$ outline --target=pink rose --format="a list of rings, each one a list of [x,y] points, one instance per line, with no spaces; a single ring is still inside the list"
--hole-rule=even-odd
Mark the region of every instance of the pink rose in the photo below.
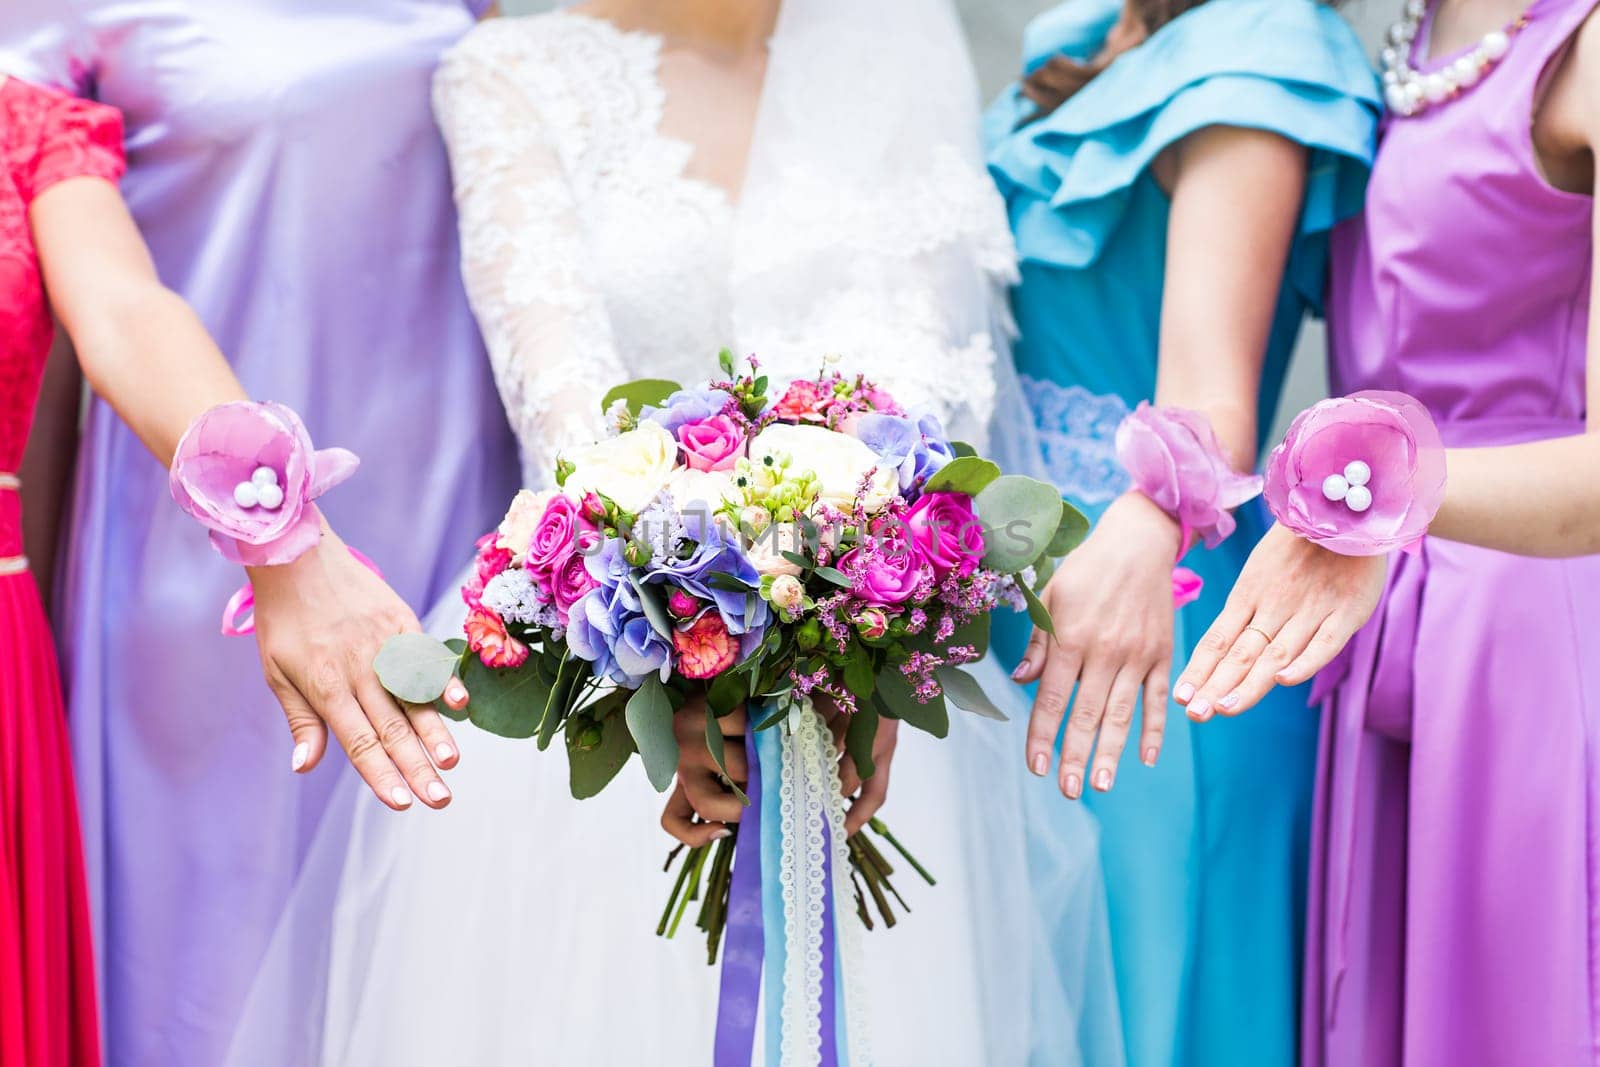
[[[873,384],[864,382],[862,387],[856,391],[855,396],[866,403],[872,412],[900,416],[906,413],[888,392]]]
[[[564,619],[570,608],[588,593],[597,587],[598,583],[589,571],[584,557],[575,552],[568,556],[552,570],[549,584],[552,597]]]
[[[580,511],[583,518],[596,525],[604,521],[606,517],[606,506],[597,493],[591,491],[586,493],[581,503]]]
[[[1142,402],[1118,427],[1115,443],[1117,457],[1132,478],[1135,487],[1212,548],[1228,537],[1237,526],[1231,510],[1261,493],[1262,478],[1236,472],[1227,460],[1208,418],[1197,412]]]
[[[252,567],[288,563],[313,548],[321,538],[320,518],[311,502],[350,476],[360,463],[354,453],[338,448],[315,450],[305,425],[293,410],[281,404],[239,401],[218,405],[201,414],[181,437],[168,475],[171,495],[183,510],[208,528],[213,546],[228,560]],[[275,507],[259,502],[253,479],[261,471],[271,472]]]
[[[465,625],[468,647],[479,655],[481,661],[485,666],[493,669],[514,668],[522,665],[528,659],[530,652],[528,647],[509,635],[503,622],[497,615],[481,607],[469,613]]]
[[[745,450],[746,434],[738,422],[727,415],[715,415],[702,420],[686,424],[680,428],[678,435],[687,466],[693,470],[708,472],[731,470]]]
[[[580,536],[592,531],[592,527],[580,516],[578,504],[565,495],[556,495],[548,503],[530,541],[524,567],[549,581],[556,569],[578,548]]]
[[[982,528],[974,510],[971,497],[959,493],[936,492],[923,495],[905,516],[905,522],[913,542],[940,581],[952,573],[961,578],[967,577],[976,569],[986,550]]]
[[[860,634],[870,640],[875,640],[883,637],[888,632],[889,622],[887,614],[880,608],[870,607],[863,610],[856,615],[854,622]]]
[[[1291,531],[1334,552],[1347,555],[1377,555],[1397,549],[1414,550],[1421,541],[1442,502],[1445,490],[1446,468],[1443,444],[1430,412],[1414,398],[1397,392],[1369,391],[1320,402],[1295,417],[1283,441],[1268,457],[1265,500],[1274,517]]]
[[[800,380],[792,383],[771,410],[782,421],[818,423],[825,421],[827,407],[834,397],[831,387],[813,380]]]
[[[702,604],[696,597],[681,589],[674,589],[669,596],[668,605],[669,612],[676,618],[683,619],[691,618],[701,611]]]
[[[856,592],[871,605],[883,607],[901,605],[931,583],[931,570],[916,547],[902,532],[892,531],[883,524],[860,546],[847,553],[839,560],[838,568],[852,579]]]
[[[674,645],[679,657],[678,669],[685,678],[702,680],[712,678],[730,669],[735,665],[739,648],[739,640],[730,634],[726,624],[717,611],[707,611],[688,627],[674,631]]]

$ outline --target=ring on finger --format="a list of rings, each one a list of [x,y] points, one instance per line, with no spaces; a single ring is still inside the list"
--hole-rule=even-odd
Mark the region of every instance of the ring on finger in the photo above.
[[[1261,627],[1252,623],[1245,627],[1246,632],[1252,631],[1258,634],[1269,644],[1274,640],[1274,636]]]

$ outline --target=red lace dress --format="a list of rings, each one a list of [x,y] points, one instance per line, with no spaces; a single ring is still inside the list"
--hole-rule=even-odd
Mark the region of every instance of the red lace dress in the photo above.
[[[0,1065],[7,1067],[76,1067],[99,1062],[93,955],[76,805],[55,650],[34,582],[21,561],[20,505],[13,478],[0,474]],[[122,171],[120,116],[111,109],[0,77],[0,473],[17,471],[31,423],[52,328],[28,223],[29,204],[45,190],[60,181],[84,176],[116,181]]]

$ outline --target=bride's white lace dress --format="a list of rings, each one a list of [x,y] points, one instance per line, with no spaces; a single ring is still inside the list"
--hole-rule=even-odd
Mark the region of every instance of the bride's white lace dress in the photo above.
[[[437,79],[436,105],[455,168],[467,283],[521,447],[528,484],[548,483],[557,450],[603,434],[598,399],[610,385],[646,375],[691,384],[710,376],[719,347],[758,354],[774,380],[815,374],[825,352],[890,386],[902,402],[933,406],[952,424],[984,430],[994,399],[996,349],[985,324],[953,322],[939,279],[909,254],[922,246],[969,248],[967,268],[1002,280],[1013,267],[1009,232],[983,171],[954,151],[856,219],[828,197],[828,177],[796,159],[786,179],[809,192],[766,214],[685,173],[693,149],[661,134],[660,39],[573,13],[487,22],[449,55]],[[662,802],[634,763],[597,800],[570,800],[563,752],[490,737],[463,723],[454,730],[463,752],[448,810],[392,815],[350,782],[266,963],[233,1049],[235,1063],[355,1065],[710,1064],[718,974],[691,935],[670,943],[653,935],[669,883],[661,868],[671,842],[657,825]],[[885,818],[940,880],[933,889],[909,877],[897,880],[913,910],[895,929],[864,933],[873,1062],[888,1064],[1107,1063],[1117,1044],[1100,885],[1089,817],[1024,775],[1017,729],[960,715],[945,742],[902,729]],[[769,274],[783,257],[802,253],[837,276],[832,295],[795,311]],[[1056,891],[1042,904],[1029,888],[1028,865],[1056,873]],[[447,602],[428,621],[434,633],[458,633],[463,610]],[[1024,821],[1043,816],[1057,828],[1029,854]],[[866,248],[895,247],[892,269]],[[991,689],[1013,689],[995,669]]]

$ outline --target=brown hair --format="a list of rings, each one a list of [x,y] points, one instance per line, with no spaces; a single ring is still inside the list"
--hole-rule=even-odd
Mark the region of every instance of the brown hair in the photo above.
[[[1110,60],[1083,63],[1058,55],[1024,78],[1024,94],[1037,105],[1037,110],[1023,123],[1035,121],[1050,114],[1103,70]],[[1147,37],[1188,11],[1201,5],[1206,0],[1134,0],[1134,8]]]

